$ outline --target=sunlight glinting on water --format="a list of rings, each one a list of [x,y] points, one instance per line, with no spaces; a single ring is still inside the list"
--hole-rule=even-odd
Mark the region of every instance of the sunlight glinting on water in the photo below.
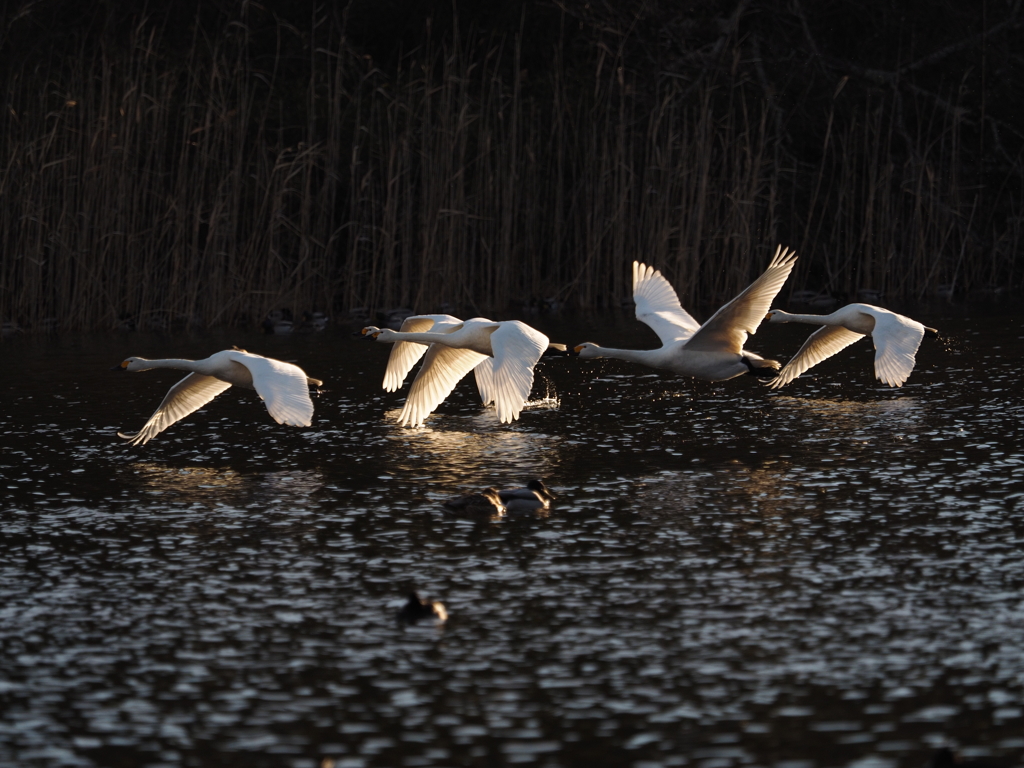
[[[142,425],[174,377],[107,373],[126,345],[157,347],[170,339],[21,340],[24,379],[2,388],[12,406],[0,418],[4,438],[0,578],[0,704],[0,765],[189,765],[215,754],[224,764],[357,767],[454,765],[735,766],[890,768],[923,764],[930,750],[949,742],[1014,765],[1024,756],[1024,483],[1024,410],[1014,360],[978,346],[994,329],[978,319],[946,347],[922,348],[917,371],[900,391],[878,385],[857,348],[775,393],[747,379],[706,385],[610,361],[546,360],[538,371],[537,403],[504,427],[465,381],[422,428],[401,429],[394,423],[404,395],[378,389],[386,351],[361,345],[358,365],[344,362],[347,336],[243,341],[247,349],[295,361],[326,382],[311,429],[277,426],[252,393],[231,391],[142,447],[130,448],[114,433]],[[551,510],[494,517],[449,512],[440,502],[488,486],[517,486],[541,476],[558,496]],[[401,627],[394,619],[411,589],[446,604],[450,619]],[[72,379],[53,378],[48,363],[63,356],[80,368]],[[221,341],[194,338],[179,353],[209,354]],[[1007,337],[1019,345],[1019,322]]]

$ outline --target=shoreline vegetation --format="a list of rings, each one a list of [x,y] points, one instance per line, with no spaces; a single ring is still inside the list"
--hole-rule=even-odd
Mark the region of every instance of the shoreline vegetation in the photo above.
[[[443,24],[410,16],[414,37],[382,50],[361,19],[297,2],[294,20],[249,3],[175,21],[120,5],[84,32],[26,33],[33,21],[7,12],[0,54],[4,101],[0,122],[0,319],[26,330],[257,326],[271,309],[318,310],[338,318],[401,307],[427,313],[455,307],[497,315],[537,307],[619,308],[631,298],[630,264],[635,258],[657,267],[678,289],[684,306],[722,303],[761,272],[779,242],[796,250],[801,260],[780,297],[902,303],[959,295],[994,297],[1024,288],[1024,125],[1010,102],[1021,103],[1022,58],[1009,41],[1021,31],[1019,3],[988,3],[971,26],[939,4],[931,33],[913,36],[910,22],[861,34],[862,57],[826,37],[838,22],[792,3],[772,14],[758,2],[697,2],[686,16],[663,1],[596,12],[589,4],[522,4],[519,18],[487,30],[453,13]]]

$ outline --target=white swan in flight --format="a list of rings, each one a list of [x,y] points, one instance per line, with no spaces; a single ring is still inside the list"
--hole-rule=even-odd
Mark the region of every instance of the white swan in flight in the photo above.
[[[314,408],[309,393],[309,386],[320,386],[323,382],[308,377],[302,369],[292,364],[236,349],[219,352],[203,360],[169,359],[150,360],[139,357],[128,357],[117,368],[121,370],[135,372],[158,368],[168,368],[191,371],[169,390],[158,408],[139,432],[130,435],[118,432],[118,436],[129,440],[131,445],[144,444],[161,432],[205,405],[233,385],[255,390],[263,400],[271,417],[278,423],[293,426],[310,426]]]
[[[400,332],[370,326],[363,329],[361,334],[379,342],[395,344],[388,361],[383,387],[388,391],[395,391],[401,387],[407,374],[422,356],[424,361],[412,384],[399,419],[401,425],[418,426],[441,404],[463,377],[475,369],[477,386],[484,405],[494,403],[500,423],[507,423],[517,419],[531,391],[536,363],[552,345],[544,334],[519,321],[493,321],[480,317],[464,321],[449,315],[416,315],[405,319]]]
[[[766,359],[742,348],[748,336],[755,333],[766,312],[792,270],[797,258],[795,252],[779,247],[765,272],[736,297],[719,309],[708,321],[701,325],[681,307],[676,293],[660,272],[639,262],[633,262],[633,291],[637,319],[651,327],[660,338],[662,347],[652,350],[631,350],[604,348],[592,343],[581,344],[573,348],[581,358],[616,358],[710,381],[727,380],[743,374],[752,374],[761,378],[771,378],[781,365],[776,361]]]
[[[924,336],[938,337],[937,331],[905,316],[869,304],[853,303],[827,315],[790,314],[780,310],[770,310],[764,319],[772,323],[796,322],[824,326],[811,335],[770,384],[773,389],[784,386],[815,365],[837,353],[865,336],[871,336],[876,351],[874,364],[876,378],[892,387],[901,387],[915,367],[916,353]]]

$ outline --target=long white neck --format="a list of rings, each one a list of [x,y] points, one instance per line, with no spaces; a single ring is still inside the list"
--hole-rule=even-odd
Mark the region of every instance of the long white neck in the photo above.
[[[787,323],[792,322],[819,325],[827,325],[832,316],[828,315],[792,314],[779,310],[775,310],[769,322],[778,323]]]
[[[489,331],[494,331],[494,327],[486,329],[477,329],[473,332],[466,332],[466,328],[447,333],[429,332],[396,332],[385,329],[377,336],[376,340],[383,343],[410,342],[425,344],[437,343],[455,349],[467,349],[488,356],[493,356]]]
[[[596,347],[598,353],[592,356],[598,358],[602,357],[618,359],[658,368],[665,367],[662,357],[662,349],[648,350],[637,350]]]
[[[398,332],[385,329],[377,338],[376,340],[383,343],[395,343],[404,341],[424,344],[439,343],[451,346],[451,336],[447,334],[431,332]]]
[[[202,372],[202,363],[205,361],[197,361],[182,359],[168,359],[148,360],[141,358],[137,358],[137,361],[146,367],[140,367],[136,370],[140,371],[161,368],[184,370],[195,372]]]

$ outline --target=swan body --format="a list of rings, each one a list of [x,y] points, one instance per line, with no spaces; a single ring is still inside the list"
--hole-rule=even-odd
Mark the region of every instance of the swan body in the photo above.
[[[502,490],[498,492],[499,497],[509,512],[546,510],[550,508],[551,501],[556,497],[545,485],[542,480],[535,479],[528,482],[526,487]]]
[[[507,423],[517,419],[532,388],[535,364],[553,346],[544,334],[519,321],[493,321],[480,317],[464,321],[449,315],[419,315],[406,318],[400,332],[371,326],[364,328],[361,334],[379,342],[394,344],[384,378],[384,390],[394,391],[400,388],[412,367],[422,357],[423,363],[413,382],[399,419],[401,425],[418,426],[445,400],[457,383],[471,371],[475,371],[476,382],[484,405],[494,404],[500,423]]]
[[[132,434],[117,433],[133,445],[144,444],[164,430],[205,405],[233,385],[255,390],[263,400],[271,417],[278,423],[293,426],[310,426],[314,408],[307,387],[322,385],[321,381],[309,378],[299,366],[236,349],[219,352],[204,360],[168,359],[150,360],[139,357],[128,357],[117,367],[121,370],[134,372],[166,367],[191,372],[169,390],[158,408],[139,432]]]
[[[506,508],[496,488],[491,487],[475,493],[449,499],[442,504],[445,508],[455,511],[462,511],[474,514],[485,514],[501,516],[506,513]]]
[[[422,619],[432,618],[440,622],[447,621],[448,615],[445,606],[439,601],[422,600],[417,593],[413,592],[409,596],[407,601],[399,611],[397,617],[400,623],[414,624]]]
[[[743,348],[748,336],[754,334],[764,315],[795,265],[797,254],[779,246],[766,271],[741,293],[722,307],[702,326],[681,307],[677,294],[660,272],[639,262],[633,262],[633,292],[637,319],[651,327],[662,342],[661,348],[650,350],[632,350],[604,348],[592,343],[579,344],[574,349],[581,358],[610,357],[711,381],[727,380],[743,374],[770,378],[781,365],[776,361],[766,359]]]
[[[905,316],[869,304],[853,303],[827,315],[792,314],[779,310],[770,310],[765,319],[772,323],[796,322],[823,326],[810,336],[770,384],[773,389],[784,386],[807,370],[862,338],[870,335],[875,347],[875,376],[890,387],[901,387],[914,369],[916,353],[925,335],[938,336],[937,331]]]

